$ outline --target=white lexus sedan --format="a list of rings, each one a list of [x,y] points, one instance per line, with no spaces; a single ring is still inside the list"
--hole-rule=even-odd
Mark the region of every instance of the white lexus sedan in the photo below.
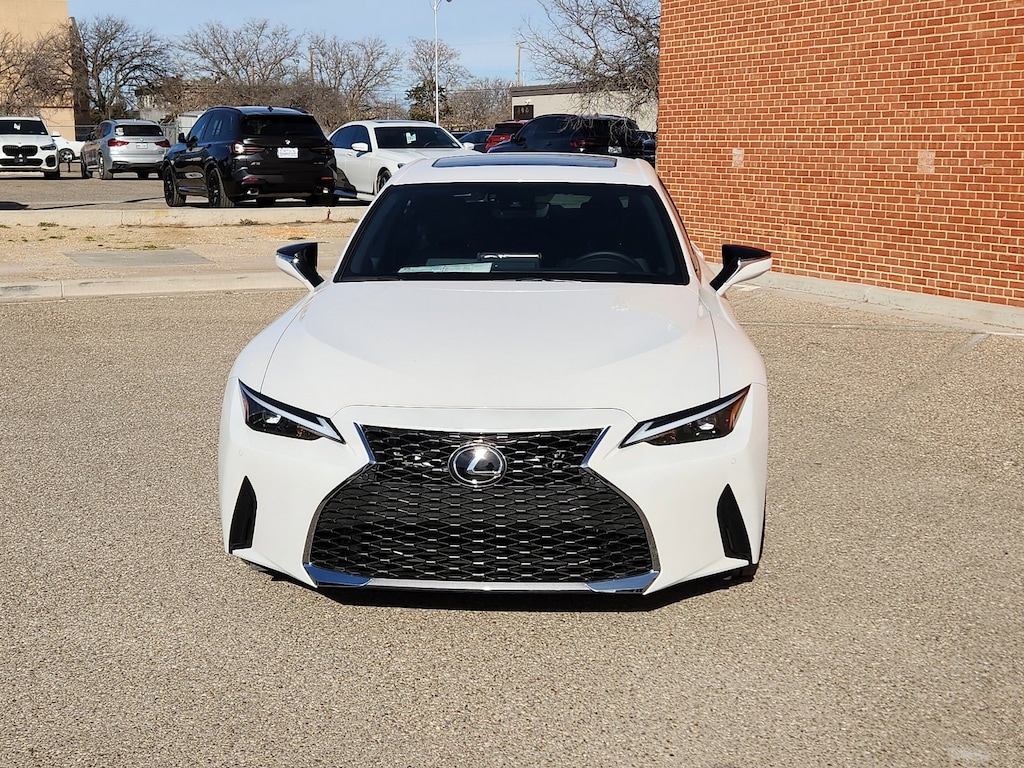
[[[338,170],[339,193],[370,201],[397,171],[410,162],[424,158],[433,159],[448,156],[467,156],[473,153],[442,127],[432,122],[401,120],[368,120],[347,123],[328,136],[332,145]]]
[[[723,245],[723,268],[715,276],[691,241],[654,169],[642,160],[590,155],[473,154],[412,163],[395,176],[370,206],[328,280],[318,274],[316,243],[293,244],[278,251],[278,264],[308,287],[308,293],[245,348],[231,370],[222,410],[219,475],[223,538],[227,553],[312,586],[485,591],[561,591],[650,593],[684,581],[717,574],[754,575],[763,543],[767,462],[767,384],[763,362],[722,296],[731,285],[766,272],[769,252],[739,245]]]

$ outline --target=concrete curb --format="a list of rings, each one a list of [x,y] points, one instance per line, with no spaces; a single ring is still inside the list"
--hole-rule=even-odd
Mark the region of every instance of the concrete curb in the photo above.
[[[868,285],[769,272],[750,283],[763,287],[783,290],[883,308],[907,311],[959,319],[964,321],[1016,330],[1024,330],[1024,309],[945,297],[914,293]]]
[[[298,282],[283,273],[262,272],[196,276],[170,276],[91,280],[36,281],[19,284],[0,285],[0,303],[97,297],[155,295],[184,293],[287,290],[304,290]]]
[[[101,209],[55,208],[0,212],[0,223],[11,227],[47,224],[76,227],[128,226],[163,226],[186,227],[227,226],[256,223],[260,224],[311,223],[360,219],[367,208],[364,203],[331,207],[302,207],[213,209],[203,208],[131,209]]]

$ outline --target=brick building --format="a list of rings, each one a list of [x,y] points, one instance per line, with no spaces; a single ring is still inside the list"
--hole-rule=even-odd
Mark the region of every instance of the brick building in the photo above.
[[[770,0],[662,0],[658,166],[695,238],[710,259],[722,242],[747,242],[773,250],[776,271],[1024,309],[1024,4],[1018,0]]]

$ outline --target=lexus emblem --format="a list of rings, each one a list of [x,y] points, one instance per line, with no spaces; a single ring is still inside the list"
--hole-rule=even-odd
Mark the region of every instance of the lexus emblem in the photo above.
[[[464,485],[476,488],[488,486],[499,482],[504,476],[507,469],[507,463],[505,457],[494,447],[481,443],[473,443],[457,449],[450,457],[448,463],[449,470],[454,479]]]

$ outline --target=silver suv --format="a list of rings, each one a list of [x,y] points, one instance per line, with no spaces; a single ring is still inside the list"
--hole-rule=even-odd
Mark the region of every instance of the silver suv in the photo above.
[[[115,172],[135,172],[140,179],[148,178],[151,173],[159,171],[165,152],[171,146],[158,123],[146,120],[104,120],[90,133],[81,150],[81,176],[88,179],[96,171],[102,180],[112,179]]]
[[[24,173],[41,171],[46,179],[60,179],[58,152],[54,140],[42,119],[36,117],[0,116],[0,172]]]

